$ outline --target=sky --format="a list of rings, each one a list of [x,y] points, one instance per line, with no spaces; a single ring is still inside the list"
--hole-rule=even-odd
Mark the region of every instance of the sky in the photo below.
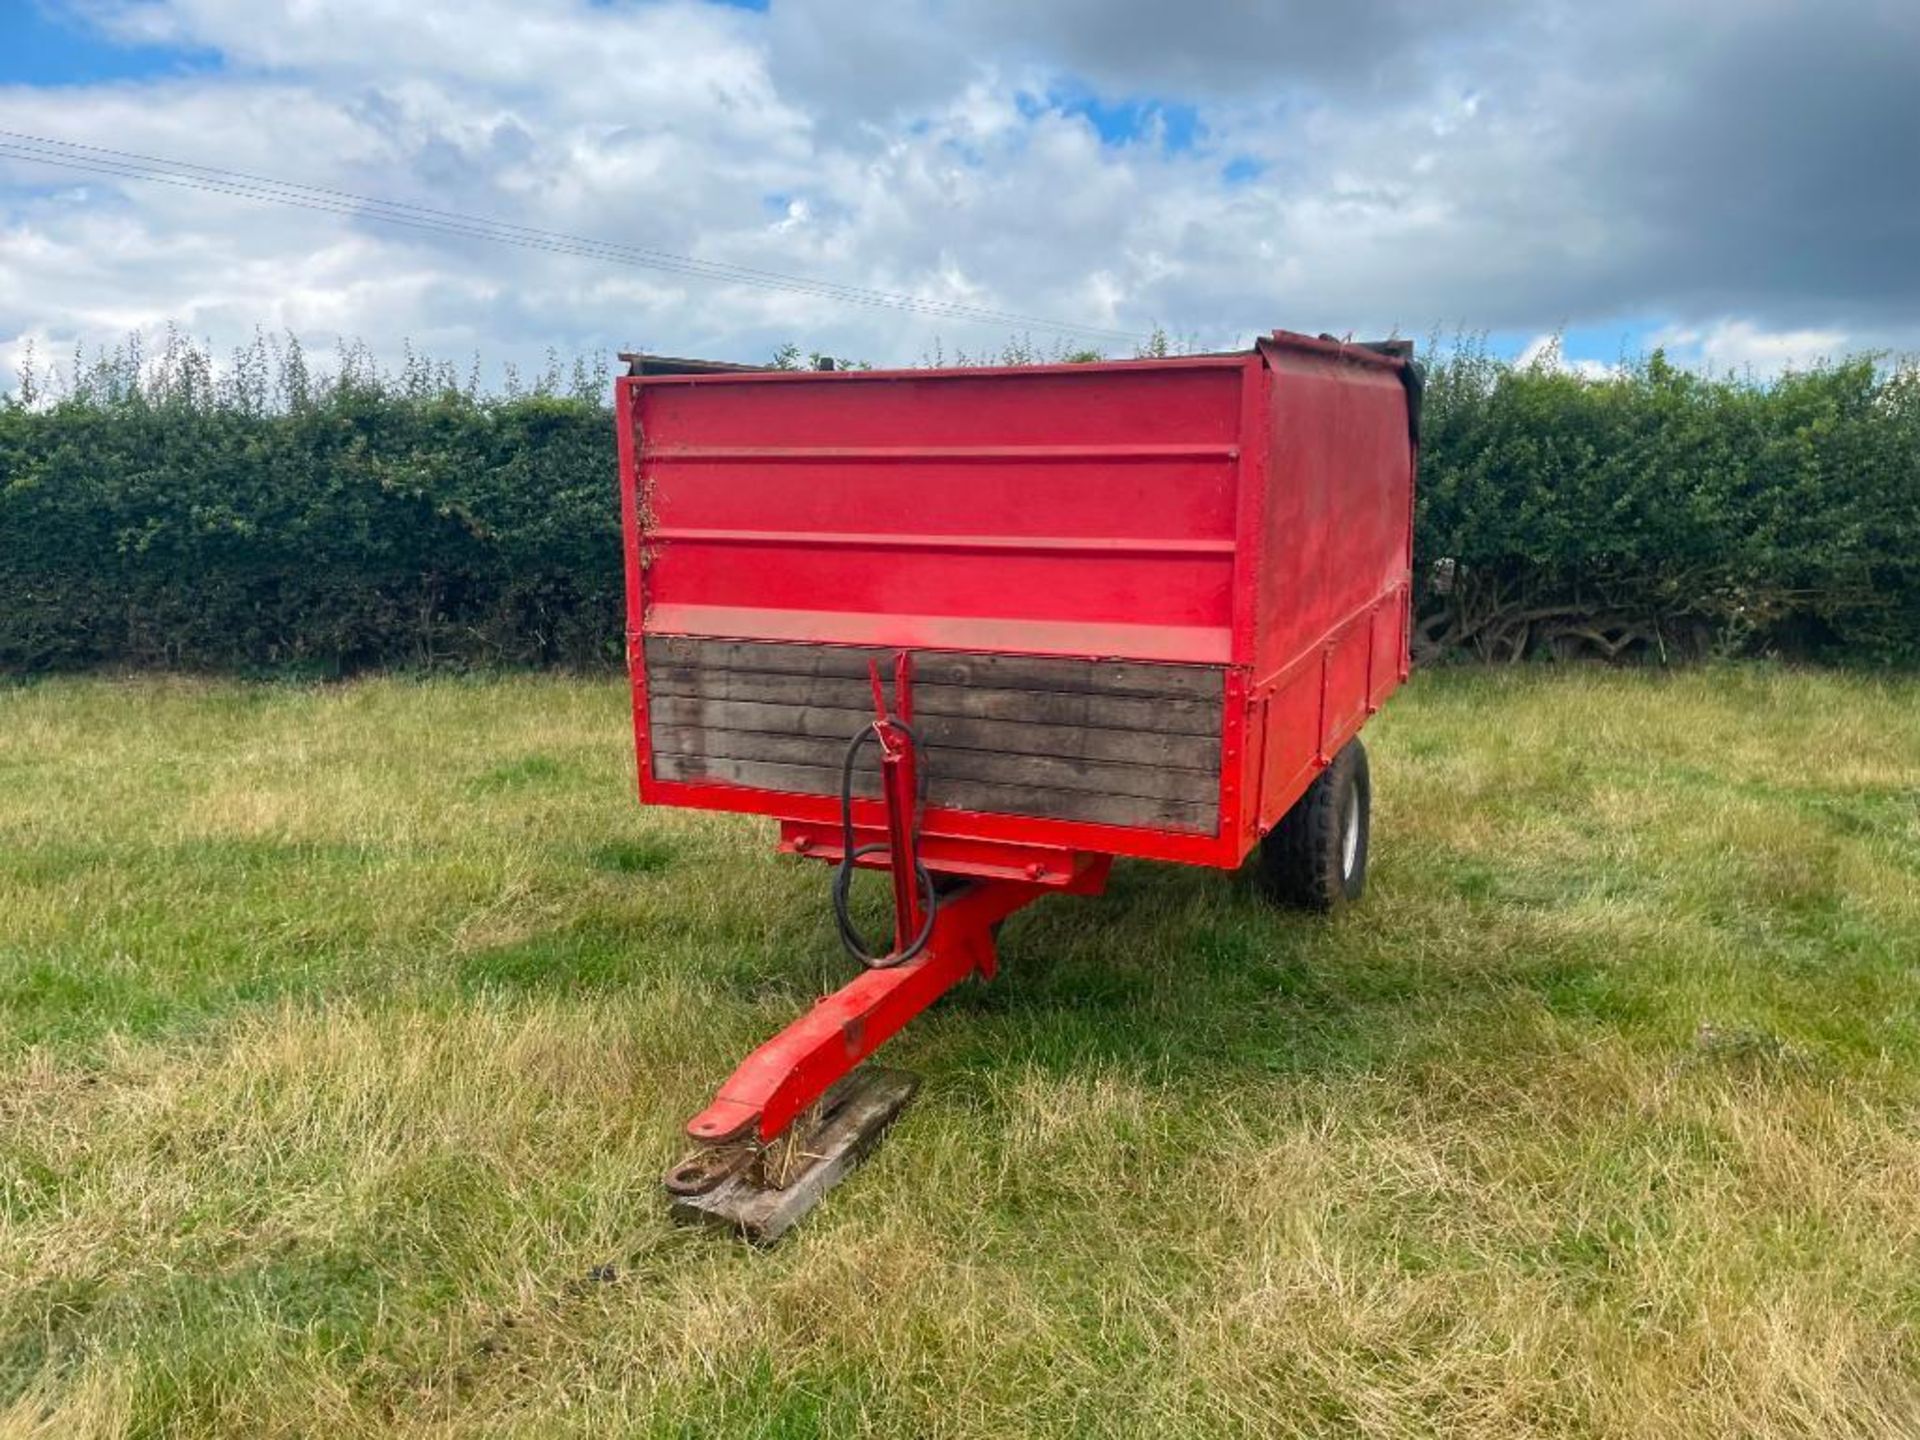
[[[1126,353],[1156,325],[1197,348],[1226,348],[1274,327],[1359,336],[1483,334],[1494,349],[1596,370],[1659,346],[1684,364],[1766,374],[1859,350],[1920,351],[1920,4],[1913,0],[1581,0],[1348,0],[767,0],[0,0],[0,129],[253,174],[731,266],[1093,328],[1092,336],[1031,329],[1033,341]],[[390,360],[403,350],[531,367],[550,350],[606,360],[621,348],[760,361],[784,341],[888,365],[997,350],[1028,326],[924,313],[385,224],[348,205],[324,213],[0,155],[0,375],[28,344],[56,357],[173,325],[223,351],[263,331],[326,349],[351,336]]]

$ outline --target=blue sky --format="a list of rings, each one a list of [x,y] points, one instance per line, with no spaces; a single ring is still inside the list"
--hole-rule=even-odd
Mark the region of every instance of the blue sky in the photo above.
[[[1705,0],[1681,18],[1655,0],[1624,0],[1602,15],[1566,0],[1413,8],[1366,0],[1337,12],[1300,0],[1175,11],[1156,0],[771,0],[318,0],[294,10],[247,0],[0,0],[0,128],[277,177],[743,267],[1138,336],[1158,324],[1202,346],[1231,345],[1272,326],[1362,334],[1481,333],[1502,354],[1537,354],[1557,334],[1564,363],[1594,369],[1660,344],[1688,363],[1764,371],[1858,348],[1914,348],[1920,297],[1905,256],[1920,242],[1914,187],[1857,137],[1916,133],[1920,28],[1870,0],[1801,8]],[[262,330],[515,360],[629,344],[753,358],[787,339],[884,361],[998,349],[1017,326],[914,313],[380,225],[0,156],[0,360],[179,325],[221,347]]]
[[[4,14],[5,44],[0,46],[0,83],[48,87],[95,85],[117,81],[135,81],[217,67],[218,54],[162,45],[136,45],[110,37],[72,10],[34,0],[0,0],[0,14]]]

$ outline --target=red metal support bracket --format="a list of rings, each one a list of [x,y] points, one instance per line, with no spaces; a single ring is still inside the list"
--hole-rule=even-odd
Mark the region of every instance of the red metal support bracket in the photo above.
[[[882,786],[888,821],[888,857],[892,873],[895,923],[894,954],[904,953],[919,935],[924,921],[917,847],[919,802],[917,749],[912,732],[911,653],[902,649],[895,659],[893,713],[889,712],[877,660],[869,660],[868,667],[876,715],[873,728],[881,750]]]

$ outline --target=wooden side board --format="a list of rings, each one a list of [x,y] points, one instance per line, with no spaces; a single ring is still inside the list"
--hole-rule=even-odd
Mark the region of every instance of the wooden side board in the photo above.
[[[1038,657],[917,652],[914,658],[914,727],[923,747],[928,803],[949,808],[1201,833],[1216,831],[1224,675],[1216,668]],[[645,642],[653,770],[662,779],[728,783],[811,794],[838,794],[847,744],[873,718],[865,652],[847,647],[653,637]],[[878,794],[878,757],[868,745],[856,762],[855,794]],[[891,652],[871,652],[890,674]]]
[[[1219,700],[1221,676],[1217,668],[1127,661],[1097,661],[939,651],[914,652],[915,684],[1088,691],[1106,694]],[[867,680],[869,660],[878,660],[887,676],[896,651],[882,648],[717,640],[675,636],[650,636],[646,643],[649,668],[683,663],[701,668],[809,675]]]

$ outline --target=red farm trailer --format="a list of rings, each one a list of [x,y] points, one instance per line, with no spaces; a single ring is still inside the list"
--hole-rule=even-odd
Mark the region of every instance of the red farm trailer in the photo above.
[[[831,892],[842,940],[864,971],[745,1060],[688,1128],[697,1150],[666,1176],[678,1209],[770,1240],[837,1178],[905,1100],[911,1082],[860,1063],[952,985],[995,972],[998,922],[1048,893],[1097,894],[1115,856],[1254,870],[1269,892],[1326,910],[1357,896],[1365,878],[1370,780],[1357,732],[1408,673],[1411,522],[1421,383],[1407,343],[1355,344],[1276,331],[1245,352],[1093,364],[871,372],[784,372],[632,355],[616,393],[635,741],[642,801],[772,817],[783,850],[836,866]],[[863,941],[846,913],[854,867],[890,869],[896,918],[890,946]]]

